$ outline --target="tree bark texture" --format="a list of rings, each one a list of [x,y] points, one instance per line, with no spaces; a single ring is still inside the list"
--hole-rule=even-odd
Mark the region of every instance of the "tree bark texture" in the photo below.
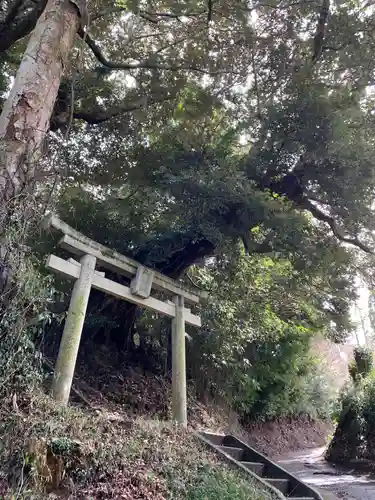
[[[50,120],[64,68],[71,50],[79,24],[79,14],[75,5],[68,0],[49,0],[32,33],[14,82],[13,87],[0,115],[0,207],[4,207],[14,198],[27,191],[34,180],[44,141],[49,128]],[[0,233],[4,230],[0,222]]]

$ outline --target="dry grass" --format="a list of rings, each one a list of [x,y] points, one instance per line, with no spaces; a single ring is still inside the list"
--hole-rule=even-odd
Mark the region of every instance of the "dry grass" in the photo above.
[[[259,490],[256,485],[244,479],[221,463],[198,443],[191,432],[177,428],[169,423],[139,418],[130,421],[127,416],[97,413],[75,408],[60,409],[48,396],[32,394],[20,401],[5,401],[0,411],[0,488],[3,481],[3,491],[0,495],[1,499],[38,499],[55,498],[78,499],[148,499],[153,500],[180,499],[192,500],[235,499],[270,499],[269,494]],[[5,487],[10,487],[13,493],[5,493]]]

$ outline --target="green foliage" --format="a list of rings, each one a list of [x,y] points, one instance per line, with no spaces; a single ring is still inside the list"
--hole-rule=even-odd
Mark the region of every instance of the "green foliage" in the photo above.
[[[355,362],[350,364],[349,368],[353,381],[353,385],[345,388],[340,398],[341,402],[341,408],[335,433],[327,451],[327,458],[334,462],[347,461],[351,459],[360,457],[373,458],[374,454],[375,434],[375,371],[371,369],[373,357],[372,352],[366,348],[357,348],[355,351]]]
[[[357,367],[356,372],[356,376],[362,377],[366,377],[372,371],[373,363],[373,352],[370,348],[364,347],[359,347],[359,346],[354,349],[354,359]]]
[[[44,277],[38,272],[38,263],[26,256],[22,256],[14,279],[17,283],[17,291],[13,295],[12,302],[6,308],[0,321],[0,397],[32,389],[41,381],[42,373],[42,362],[40,352],[38,352],[37,346],[45,330],[51,322],[54,315],[48,311],[48,304],[53,298],[53,288],[51,284],[51,280]]]
[[[42,261],[24,245],[28,242],[35,240],[35,219],[23,210],[24,206],[20,203],[18,213],[8,225],[0,246],[0,255],[4,257],[0,261],[4,288],[0,304],[0,397],[3,398],[11,395],[30,390],[40,383],[42,378],[42,363],[41,354],[38,348],[45,331],[50,327],[52,320],[61,321],[62,316],[54,314],[50,308],[55,299],[52,277],[43,275],[40,270]]]
[[[328,337],[343,340],[351,329],[347,311],[353,292],[350,284],[353,277],[350,270],[351,256],[330,239],[322,239],[321,234],[305,217],[293,213],[283,199],[255,190],[253,186],[242,186],[243,177],[229,146],[228,136],[221,142],[219,133],[215,138],[216,142],[207,158],[193,153],[188,155],[178,137],[182,131],[177,127],[164,129],[165,138],[156,140],[152,148],[137,147],[139,167],[136,173],[129,171],[131,183],[124,188],[120,197],[115,199],[116,187],[111,193],[96,195],[79,187],[66,189],[59,206],[61,216],[86,234],[107,245],[165,272],[173,264],[183,271],[198,258],[189,258],[188,243],[205,238],[217,245],[214,257],[205,259],[187,272],[200,287],[210,291],[209,301],[202,307],[203,331],[192,331],[193,342],[189,346],[188,360],[190,377],[196,382],[199,391],[225,399],[246,417],[268,418],[305,413],[315,416],[329,414],[331,394],[326,382],[310,352],[310,340],[315,332],[324,332]],[[104,310],[102,297],[92,300],[84,334],[92,337],[105,328],[106,336],[123,324],[123,318],[130,315],[120,306]],[[134,326],[144,340],[141,350],[151,346],[165,356],[170,331],[169,322],[156,322],[151,316],[143,313]],[[250,255],[245,255],[241,246],[234,242],[235,236],[242,233],[249,223],[239,210],[231,218],[222,215],[242,190],[241,199],[249,217],[253,217],[253,228],[250,233]],[[269,233],[269,226],[277,233],[279,253],[257,254],[256,250]],[[140,173],[142,182],[137,184]],[[150,355],[143,351],[144,358]]]
[[[364,381],[363,385],[362,404],[362,415],[364,423],[364,441],[366,445],[366,454],[369,458],[373,459],[375,455],[374,449],[375,441],[375,373],[373,370],[369,375]]]
[[[310,341],[316,329],[324,329],[324,323],[315,306],[312,293],[305,295],[305,284],[294,272],[290,262],[257,256],[245,256],[241,251],[211,263],[207,268],[196,268],[193,279],[210,291],[209,304],[202,311],[204,330],[199,334],[192,334],[194,339],[188,357],[192,377],[197,381],[198,389],[211,391],[215,396],[225,398],[244,416],[255,418],[267,418],[296,415],[306,413],[313,416],[328,416],[331,394],[325,378],[319,374],[319,366],[310,354]],[[203,388],[199,381],[204,381]]]
[[[58,437],[60,438],[53,439],[51,443],[51,450],[54,455],[71,455],[75,453],[79,447],[79,444],[71,439],[66,437]]]
[[[254,499],[261,500],[270,496],[256,487],[249,478],[245,479],[235,472],[228,470],[219,470],[212,467],[201,471],[194,485],[190,487],[184,498],[187,500],[215,500],[219,498],[223,500],[246,500],[250,498]]]
[[[373,364],[373,354],[372,350],[366,347],[360,346],[356,346],[354,349],[354,359],[350,362],[348,367],[350,375],[354,383],[358,383],[364,378],[368,376],[372,370]]]
[[[338,238],[358,244],[357,234],[370,246],[374,227],[373,201],[375,189],[373,96],[365,88],[374,81],[374,41],[368,34],[370,17],[350,2],[331,10],[326,32],[327,46],[316,65],[311,63],[317,16],[315,3],[252,6],[257,22],[253,23],[244,2],[217,2],[208,28],[205,2],[155,1],[146,13],[137,1],[117,1],[115,10],[109,1],[90,3],[90,36],[109,60],[125,63],[126,72],[102,66],[88,50],[74,83],[74,119],[68,138],[62,139],[59,119],[71,115],[71,84],[69,71],[60,86],[60,94],[52,122],[57,128],[48,140],[48,156],[58,159],[59,179],[52,175],[49,161],[38,192],[58,210],[62,218],[92,238],[186,283],[186,273],[211,292],[209,302],[201,309],[205,328],[194,334],[188,359],[190,374],[194,381],[205,380],[203,389],[228,400],[244,415],[264,418],[305,412],[326,414],[328,391],[309,349],[310,338],[318,331],[340,342],[350,333],[349,307],[355,296],[355,276],[360,270],[372,281],[373,264],[339,242]],[[151,315],[138,317],[121,302],[104,300],[98,291],[91,296],[84,338],[101,342],[123,340],[113,351],[125,350],[139,333],[138,350],[155,347],[161,357],[168,349],[169,325],[160,321],[154,329]],[[5,94],[13,68],[9,56],[20,54],[12,48],[0,62],[0,91]],[[39,257],[52,250],[53,244],[37,235],[32,246]],[[36,300],[35,311],[44,317],[44,302]],[[62,293],[68,286],[57,279],[54,285]],[[40,295],[38,291],[30,293],[32,300]],[[77,56],[72,50],[72,68]],[[141,67],[131,70],[137,60]],[[53,288],[46,283],[47,295]]]
[[[58,210],[63,219],[97,241],[128,255],[175,278],[186,279],[187,272],[199,286],[210,291],[209,302],[202,307],[203,330],[192,333],[193,341],[189,346],[189,374],[201,392],[225,399],[246,418],[267,418],[305,413],[315,416],[327,415],[330,411],[331,392],[310,352],[310,340],[317,331],[336,341],[344,340],[353,327],[348,318],[349,306],[355,295],[354,280],[357,269],[353,253],[343,247],[322,227],[296,209],[287,197],[263,188],[258,173],[260,167],[272,161],[277,167],[276,177],[286,173],[295,153],[295,143],[285,144],[287,161],[269,149],[261,151],[253,163],[238,145],[240,129],[226,124],[227,111],[221,102],[210,98],[194,83],[182,90],[172,116],[161,128],[145,123],[136,143],[121,139],[108,130],[100,130],[97,135],[77,133],[75,142],[62,160],[71,175],[60,196]],[[144,366],[150,366],[150,349],[159,361],[168,350],[169,322],[157,322],[147,313],[123,326],[125,320],[136,317],[124,305],[114,301],[107,307],[101,295],[97,293],[91,298],[84,336],[103,342],[115,337],[123,339],[116,351],[132,348],[143,354]],[[325,119],[331,124],[336,116],[333,103],[316,89],[311,95],[305,89],[271,111],[270,132],[275,143],[281,142],[283,126],[301,131],[294,139],[312,147],[309,135],[319,121]],[[320,129],[318,139],[333,147],[331,134]],[[303,123],[292,123],[296,105]],[[301,114],[306,104],[311,116],[303,118]],[[90,156],[96,157],[92,169],[86,162]],[[243,240],[248,251],[247,256],[238,240]],[[143,339],[134,344],[135,332]]]
[[[362,431],[363,427],[362,408],[362,401],[361,394],[354,388],[344,390],[340,397],[341,407],[335,432],[326,453],[326,459],[333,462],[345,462],[358,457],[359,449],[362,443]]]

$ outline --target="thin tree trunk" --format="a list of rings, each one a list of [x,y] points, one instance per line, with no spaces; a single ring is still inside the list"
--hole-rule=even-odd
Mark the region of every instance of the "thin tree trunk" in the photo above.
[[[50,120],[64,68],[72,47],[79,23],[79,14],[75,5],[68,0],[49,0],[45,9],[38,21],[31,36],[16,76],[13,87],[0,116],[0,205],[5,206],[11,200],[27,190],[34,180],[44,141],[49,128]]]

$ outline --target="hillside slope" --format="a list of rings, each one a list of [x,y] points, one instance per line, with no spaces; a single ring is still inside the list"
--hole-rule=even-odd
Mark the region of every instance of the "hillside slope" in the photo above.
[[[57,498],[84,500],[94,499],[213,500],[244,500],[250,498],[256,500],[271,500],[270,494],[261,490],[257,484],[230,469],[199,444],[191,430],[182,430],[168,423],[142,418],[129,419],[125,414],[96,411],[78,408],[61,409],[47,396],[33,394],[19,402],[15,397],[1,407],[0,418],[0,498],[9,500],[14,498],[39,500]]]
[[[281,419],[271,422],[249,424],[246,429],[240,425],[237,415],[218,402],[204,403],[198,401],[193,387],[189,388],[188,409],[189,428],[185,431],[171,424],[171,389],[168,377],[149,373],[139,366],[124,365],[115,368],[111,359],[97,349],[95,356],[83,357],[78,363],[71,396],[71,406],[67,409],[59,408],[48,396],[40,392],[21,397],[16,395],[3,402],[0,411],[0,499],[13,499],[7,488],[16,493],[15,499],[34,499],[60,498],[83,500],[109,499],[200,500],[237,500],[248,499],[271,500],[269,494],[259,489],[259,485],[242,477],[222,463],[213,454],[202,447],[194,436],[194,430],[203,429],[235,434],[267,455],[274,456],[286,451],[323,445],[331,429],[328,423],[301,417],[297,420]]]
[[[94,408],[103,408],[107,411],[124,413],[130,418],[140,417],[149,418],[165,421],[171,418],[171,385],[168,377],[158,376],[143,370],[141,367],[129,366],[118,371],[100,355],[99,360],[94,360],[94,366],[88,367],[87,360],[78,366],[75,382],[76,393],[71,394],[76,405]],[[274,421],[262,422],[253,422],[241,425],[238,415],[230,409],[221,401],[199,401],[192,385],[188,392],[188,416],[189,426],[194,429],[202,429],[235,434],[268,456],[276,456],[287,451],[296,451],[307,448],[312,448],[326,444],[327,436],[333,432],[333,426],[329,421],[315,420],[305,415],[298,418],[280,418]]]

